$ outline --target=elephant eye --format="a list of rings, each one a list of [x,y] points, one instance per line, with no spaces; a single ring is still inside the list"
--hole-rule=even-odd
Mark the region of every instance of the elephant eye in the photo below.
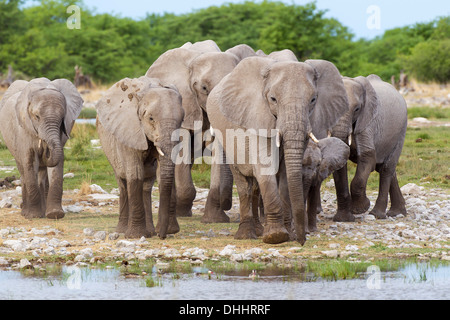
[[[148,118],[151,120],[149,121],[154,121],[154,118],[152,117]]]
[[[311,104],[314,104],[316,102],[317,98],[315,97],[311,100]]]
[[[275,97],[271,97],[271,101],[275,103],[277,103],[277,99]]]

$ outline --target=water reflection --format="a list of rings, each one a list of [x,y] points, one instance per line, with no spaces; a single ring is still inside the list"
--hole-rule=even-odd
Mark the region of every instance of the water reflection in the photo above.
[[[332,299],[389,299],[450,299],[450,266],[432,266],[425,264],[412,264],[396,272],[380,273],[378,289],[368,286],[369,276],[362,274],[360,278],[351,280],[328,281],[320,280],[298,272],[278,271],[278,273],[273,269],[257,271],[258,277],[252,279],[250,271],[214,272],[204,267],[194,267],[192,273],[184,274],[167,273],[155,267],[149,275],[131,277],[117,269],[98,269],[62,267],[60,273],[56,272],[42,276],[30,276],[14,271],[0,271],[0,299],[71,299],[75,300],[104,299],[126,299],[141,300],[154,299],[175,300],[179,299],[188,300],[223,300],[228,299],[245,300]],[[159,285],[149,286],[146,279],[157,279]]]

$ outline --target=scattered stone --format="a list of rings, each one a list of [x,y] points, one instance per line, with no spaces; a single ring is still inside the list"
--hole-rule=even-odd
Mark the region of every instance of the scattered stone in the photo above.
[[[33,267],[29,260],[27,259],[21,259],[18,266],[21,269],[32,269]]]
[[[62,176],[64,177],[62,178],[67,179],[72,179],[76,176],[72,173],[68,173]]]
[[[114,233],[110,233],[108,236],[108,239],[113,241],[118,239],[120,236],[120,234],[116,232],[112,232]]]
[[[94,236],[95,232],[93,229],[89,228],[85,228],[83,231],[84,235],[89,236]]]
[[[107,232],[105,231],[99,231],[94,234],[94,238],[98,240],[103,241],[105,240],[107,236]]]

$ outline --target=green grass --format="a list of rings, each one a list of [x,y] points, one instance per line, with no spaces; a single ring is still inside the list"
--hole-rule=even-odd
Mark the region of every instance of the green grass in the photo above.
[[[412,108],[408,108],[408,119],[413,119],[418,117],[422,117],[427,118],[431,120],[446,120],[450,119],[450,108],[434,107],[410,107]]]
[[[97,115],[97,112],[95,108],[83,108],[79,116],[79,119],[95,119]]]

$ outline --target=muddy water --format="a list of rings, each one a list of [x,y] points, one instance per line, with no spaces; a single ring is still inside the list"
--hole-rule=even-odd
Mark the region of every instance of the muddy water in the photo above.
[[[358,299],[398,299],[402,300],[425,299],[450,299],[450,266],[432,267],[425,265],[411,265],[396,272],[364,274],[358,279],[351,280],[329,281],[311,278],[306,275],[291,274],[279,275],[260,275],[254,280],[247,275],[232,273],[211,275],[202,269],[190,274],[155,274],[144,277],[135,277],[125,276],[117,270],[95,270],[63,267],[61,275],[41,277],[31,277],[15,271],[0,271],[0,299],[48,299],[55,300],[62,299],[87,300],[91,299],[176,300],[296,300],[324,299],[333,300]],[[154,282],[150,288],[145,279],[153,278]]]

